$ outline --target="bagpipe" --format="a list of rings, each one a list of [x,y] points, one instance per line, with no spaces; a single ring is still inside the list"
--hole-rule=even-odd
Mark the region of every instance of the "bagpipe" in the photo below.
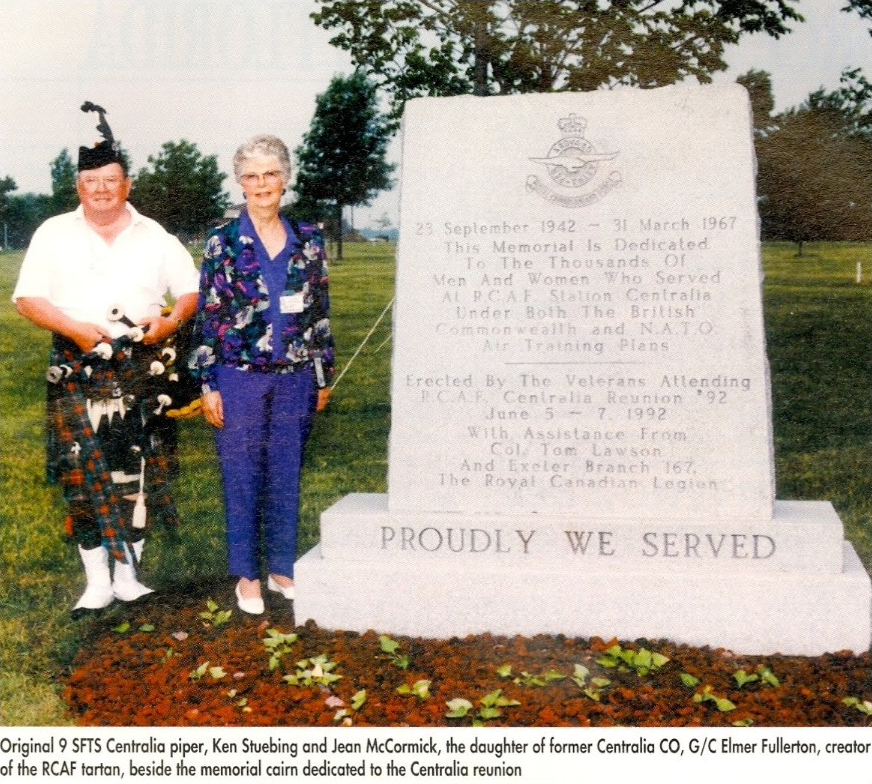
[[[161,466],[170,477],[178,475],[177,443],[177,419],[198,415],[200,390],[187,368],[193,326],[189,321],[157,344],[143,343],[147,327],[135,324],[116,305],[107,314],[110,321],[128,326],[127,332],[111,341],[98,343],[91,351],[83,353],[68,339],[56,335],[52,354],[54,362],[47,371],[49,412],[60,412],[68,431],[64,437],[49,437],[48,456],[49,481],[56,481],[80,459],[77,450],[89,436],[86,432],[89,423],[116,486],[130,500],[142,501],[147,462]]]
[[[128,327],[128,332],[111,341],[98,343],[90,352],[78,354],[67,340],[58,347],[65,361],[49,366],[46,377],[50,384],[63,386],[70,382],[77,382],[90,398],[97,397],[126,400],[131,398],[154,405],[153,417],[165,416],[172,419],[188,418],[199,414],[200,389],[187,368],[187,358],[190,352],[193,326],[192,320],[182,323],[179,328],[158,343],[148,345],[142,342],[148,327],[136,324],[126,317],[119,306],[112,306],[106,315],[111,322],[119,322]],[[168,315],[169,309],[165,308],[163,315]]]

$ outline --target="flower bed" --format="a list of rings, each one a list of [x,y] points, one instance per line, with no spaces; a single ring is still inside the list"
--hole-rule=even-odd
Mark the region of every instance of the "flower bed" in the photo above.
[[[290,604],[275,595],[267,595],[267,614],[247,617],[234,606],[231,583],[155,597],[136,607],[117,607],[105,613],[78,654],[64,694],[70,709],[81,725],[356,726],[868,726],[872,725],[872,662],[869,654],[835,653],[817,657],[740,656],[721,649],[697,648],[661,640],[622,641],[539,635],[531,638],[482,635],[436,640],[324,630],[311,623],[296,628]]]

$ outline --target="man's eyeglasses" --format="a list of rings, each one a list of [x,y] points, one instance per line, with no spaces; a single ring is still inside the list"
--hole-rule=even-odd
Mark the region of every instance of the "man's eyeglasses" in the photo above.
[[[79,178],[80,183],[88,190],[96,190],[101,185],[110,190],[118,188],[125,180],[123,178],[115,176],[109,177],[99,177],[85,176]]]
[[[243,185],[249,185],[260,184],[262,180],[266,184],[275,184],[280,180],[282,175],[281,171],[276,170],[273,170],[261,173],[246,173],[241,175],[240,179]]]

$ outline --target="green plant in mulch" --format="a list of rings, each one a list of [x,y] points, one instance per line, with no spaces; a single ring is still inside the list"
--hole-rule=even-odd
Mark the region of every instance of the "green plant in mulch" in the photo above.
[[[565,674],[557,670],[552,669],[542,673],[534,674],[524,671],[513,678],[513,682],[519,685],[531,687],[546,687],[550,682],[566,678]],[[508,678],[513,677],[512,666],[508,664],[504,664],[497,669],[497,674],[502,678]]]
[[[695,691],[692,699],[694,703],[713,703],[719,711],[724,712],[735,710],[737,706],[727,698],[720,697],[714,693],[713,687],[709,685],[705,685],[699,690],[696,689],[701,683],[700,679],[687,672],[680,672],[679,677],[684,686]]]
[[[872,700],[861,700],[858,698],[851,696],[843,698],[842,702],[847,706],[856,708],[860,712],[868,716],[872,716]]]
[[[746,685],[760,680],[760,676],[755,673],[748,674],[744,669],[740,669],[733,674],[733,677],[737,685],[740,689]]]
[[[601,665],[608,668],[614,668],[620,671],[635,671],[638,675],[643,676],[662,667],[671,660],[662,654],[654,652],[642,647],[637,650],[624,648],[618,644],[609,647],[596,661]]]
[[[473,713],[475,707],[473,703],[464,698],[456,698],[446,702],[449,712],[445,714],[447,718],[465,718],[472,715],[472,726],[483,726],[486,721],[501,717],[503,713],[502,708],[517,705],[521,702],[503,696],[502,689],[497,689],[487,694],[479,700],[480,708]]]
[[[588,680],[590,673],[589,669],[583,665],[576,663],[574,667],[573,675],[569,677],[582,691],[587,697],[595,701],[599,702],[603,693],[611,683],[610,679],[602,677],[595,677]]]
[[[210,661],[207,660],[190,672],[188,678],[193,681],[201,680],[207,673],[215,680],[219,680],[225,677],[227,674],[223,667],[219,666],[210,667]]]
[[[270,671],[274,671],[280,667],[283,657],[292,651],[293,645],[298,641],[299,637],[296,633],[283,633],[277,629],[273,628],[269,628],[265,631],[267,636],[262,641],[265,649],[270,654],[269,665]]]
[[[410,658],[408,654],[401,652],[401,648],[399,642],[386,635],[383,634],[379,636],[380,649],[386,655],[385,657],[395,666],[401,669],[407,669],[410,664]]]
[[[613,682],[609,679],[602,677],[590,678],[590,670],[582,664],[575,664],[572,675],[568,676],[556,669],[552,669],[542,673],[534,674],[524,671],[513,678],[512,665],[504,664],[497,669],[497,674],[503,678],[511,678],[515,684],[530,687],[546,687],[552,682],[568,678],[581,689],[584,694],[592,700],[599,701],[606,688]],[[610,659],[610,663],[614,660]]]
[[[199,616],[205,628],[217,628],[228,623],[233,611],[232,609],[220,610],[218,605],[213,599],[209,598],[206,603],[208,609],[200,612]]]
[[[367,691],[364,689],[355,693],[352,697],[351,708],[355,711],[359,711],[363,705],[366,701],[367,697]]]
[[[227,692],[227,697],[233,702],[234,706],[240,708],[242,712],[247,713],[252,712],[252,708],[248,705],[248,698],[239,696],[239,691],[236,689],[232,689]]]
[[[118,634],[127,634],[133,627],[129,621],[125,620],[116,626],[112,628],[112,631]],[[155,627],[153,624],[146,622],[137,627],[137,631],[148,633],[155,631]]]
[[[700,691],[696,691],[693,696],[693,702],[698,703],[705,703],[710,702],[714,704],[718,711],[725,712],[729,712],[736,709],[736,704],[724,697],[720,697],[713,692],[713,687],[709,685],[705,685]]]
[[[420,679],[411,684],[404,684],[396,688],[397,693],[416,696],[419,700],[423,701],[431,697],[430,688],[432,681],[428,679]]]
[[[367,699],[367,691],[364,689],[357,691],[352,697],[349,707],[343,707],[336,711],[333,718],[333,722],[340,722],[346,726],[350,726],[353,722],[353,713],[360,711]]]
[[[337,663],[328,659],[327,654],[320,654],[314,657],[303,659],[297,662],[295,672],[284,676],[283,680],[294,686],[303,686],[322,685],[327,686],[344,677],[332,671],[336,668]]]
[[[773,687],[780,687],[780,682],[771,669],[764,665],[759,665],[753,673],[749,673],[743,669],[738,670],[732,675],[740,689],[749,684],[757,682]]]

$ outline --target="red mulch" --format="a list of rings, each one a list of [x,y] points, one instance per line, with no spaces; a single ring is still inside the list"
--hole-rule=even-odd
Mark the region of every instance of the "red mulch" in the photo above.
[[[175,596],[160,595],[136,606],[112,606],[96,620],[74,663],[64,697],[80,725],[145,726],[209,725],[214,726],[469,726],[482,709],[481,699],[501,689],[499,696],[519,703],[494,707],[502,715],[482,719],[486,726],[788,726],[872,726],[872,718],[842,699],[872,700],[872,661],[868,652],[858,656],[845,651],[817,657],[739,656],[722,649],[696,648],[663,640],[620,641],[624,650],[645,648],[670,658],[662,667],[642,674],[631,668],[609,668],[598,662],[606,649],[618,642],[542,635],[530,638],[481,635],[439,641],[393,636],[411,663],[403,670],[383,651],[378,634],[322,630],[312,623],[296,628],[290,604],[276,595],[267,595],[267,613],[260,617],[243,615],[232,599],[233,583],[179,590]],[[324,654],[341,678],[329,684],[289,685],[282,676],[298,672],[297,662]],[[268,653],[263,643],[268,628],[299,635],[276,669],[270,670]],[[200,618],[209,597],[233,613],[226,625],[208,629]],[[778,686],[759,678],[739,688],[734,675],[739,669],[755,675],[768,666]],[[448,700],[466,698],[474,707],[464,718],[448,718]],[[396,688],[429,679],[429,697],[398,693]],[[736,708],[721,711],[713,699],[693,700],[708,687],[711,695],[729,700]],[[588,669],[588,694],[571,678],[578,663]],[[695,688],[682,683],[682,672],[700,679]],[[567,676],[549,681],[541,676],[553,670]],[[505,665],[512,666],[508,677],[497,672]],[[352,699],[364,689],[362,705]]]

